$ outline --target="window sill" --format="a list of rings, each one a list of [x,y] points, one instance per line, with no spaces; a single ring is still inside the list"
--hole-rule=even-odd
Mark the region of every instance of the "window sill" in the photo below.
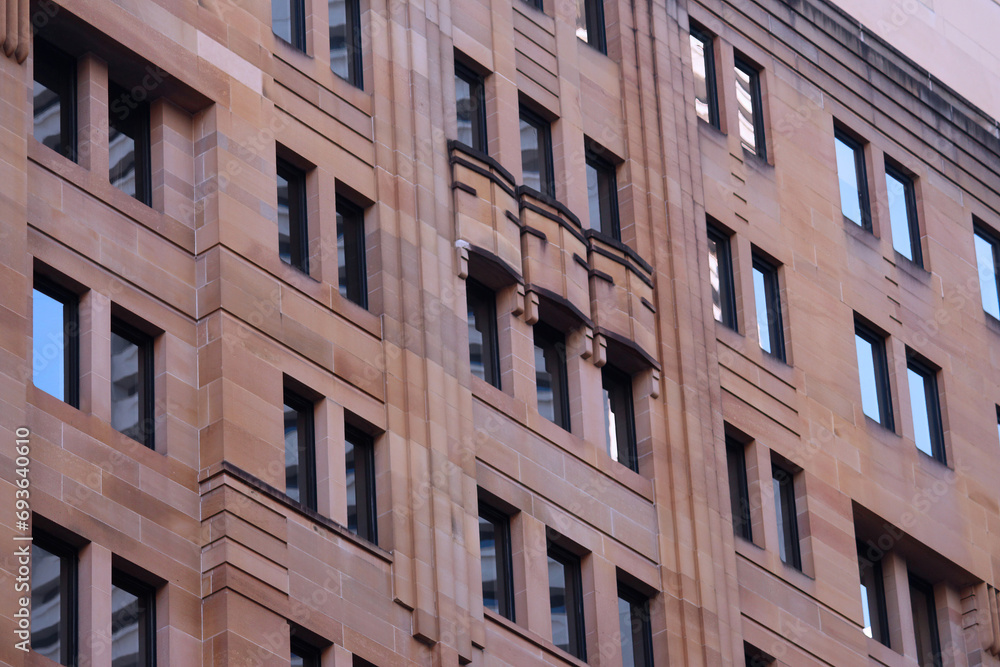
[[[863,412],[860,402],[856,407],[861,410],[865,425],[868,431],[878,440],[884,444],[889,445],[897,444],[903,437],[895,431],[885,426],[880,422],[872,418]]]
[[[903,656],[891,648],[872,638],[865,636],[868,655],[881,664],[892,667],[907,664]],[[859,627],[858,632],[863,634],[863,630]]]
[[[880,238],[874,234],[874,232],[859,225],[842,214],[842,221],[845,231],[849,236],[873,250],[878,251],[880,244]]]
[[[587,667],[588,663],[581,660],[554,645],[551,641],[546,639],[508,619],[497,614],[491,610],[484,609],[484,619],[491,622],[512,633],[565,663],[579,667]]]
[[[984,310],[983,312],[985,320],[986,327],[998,335],[1000,335],[1000,321],[992,315]]]
[[[774,166],[768,159],[762,158],[759,154],[752,152],[741,143],[742,156],[744,164],[751,166],[768,174],[773,177],[774,171]]]
[[[893,249],[894,260],[887,260],[905,275],[920,283],[927,284],[930,282],[932,275],[929,270]]]

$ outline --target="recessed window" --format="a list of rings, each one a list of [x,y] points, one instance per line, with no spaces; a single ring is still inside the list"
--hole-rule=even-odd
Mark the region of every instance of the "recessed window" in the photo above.
[[[844,217],[868,231],[872,231],[871,213],[863,144],[852,136],[838,127],[835,127],[835,147],[842,213]]]
[[[736,56],[734,72],[735,70],[737,106],[741,143],[747,151],[756,155],[766,161],[766,146],[764,128],[764,120],[762,110],[762,98],[759,69],[747,61]]]
[[[584,621],[580,561],[577,556],[555,545],[550,543],[548,549],[549,590],[553,639],[555,645],[581,660],[586,661],[585,628]]]
[[[515,620],[514,609],[512,562],[510,538],[510,521],[507,515],[479,501],[479,533],[484,607],[491,610],[512,621]]]
[[[360,0],[328,0],[330,59],[331,70],[336,74],[358,88],[363,88],[363,72]]]
[[[881,558],[882,552],[879,550],[877,559],[869,560],[867,553],[869,549],[862,543],[858,541],[858,555],[860,578],[860,590],[863,612],[863,631],[865,635],[889,647],[890,643],[883,571]]]
[[[746,461],[746,446],[737,439],[726,435],[726,448],[730,498],[733,521],[734,534],[748,541],[752,541],[752,523]]]
[[[121,572],[114,571],[112,575],[111,613],[111,628],[113,665],[126,665],[130,667],[153,667],[156,663],[155,637],[156,633],[155,616],[155,589],[147,584]]]
[[[31,650],[61,665],[75,665],[77,660],[77,555],[73,548],[36,531],[31,548]]]
[[[306,28],[304,0],[271,0],[272,20],[272,30],[274,34],[297,49],[306,52]]]
[[[458,136],[458,140],[475,150],[487,153],[487,143],[485,89],[483,78],[457,61],[455,65],[456,109]]]
[[[320,649],[308,643],[297,638],[292,638],[290,642],[290,667],[321,667],[321,653]]]
[[[111,184],[146,205],[152,205],[152,195],[150,142],[150,109],[147,102],[134,100],[132,95],[119,86],[112,83],[109,86],[109,179]]]
[[[538,410],[540,414],[568,431],[571,430],[567,387],[568,383],[567,376],[565,338],[562,333],[541,322],[534,326],[534,351]]]
[[[540,11],[544,11],[543,0],[524,0],[525,4],[526,4]]]
[[[621,238],[619,222],[617,185],[615,165],[602,158],[595,152],[588,150],[586,154],[586,170],[590,223],[590,227],[616,240]]]
[[[1000,264],[1000,241],[995,234],[979,225],[974,226],[974,241],[981,293],[981,297],[984,311],[1000,321],[1000,276],[997,269]]]
[[[603,0],[577,0],[577,16],[576,33],[578,38],[588,43],[592,47],[602,53],[607,54]]]
[[[937,375],[937,369],[908,350],[907,357],[907,370],[912,412],[915,443],[918,449],[942,463],[946,462]]]
[[[36,387],[75,407],[79,407],[79,332],[78,299],[77,295],[55,283],[37,275],[34,280],[32,307],[32,354],[33,382]]]
[[[522,180],[525,185],[547,196],[555,197],[555,188],[553,167],[551,133],[550,124],[539,116],[522,106],[520,112],[520,131],[522,166]]]
[[[633,386],[632,377],[607,363],[602,369],[602,386],[606,442],[608,452],[611,458],[638,473],[638,461],[633,400]]]
[[[695,109],[698,117],[716,128],[720,127],[715,67],[714,46],[714,39],[709,33],[693,25],[690,32],[690,43],[695,89]]]
[[[761,348],[769,354],[783,361],[786,359],[781,308],[779,280],[777,267],[769,261],[755,256],[753,260],[753,279],[757,320],[758,339]]]
[[[917,648],[917,662],[920,667],[941,667],[941,652],[933,587],[924,581],[910,574],[909,581],[909,588],[914,630]]]
[[[622,662],[623,667],[652,667],[653,663],[652,650],[652,637],[649,599],[626,585],[619,583],[618,588],[618,605],[621,642]]]
[[[377,544],[377,533],[374,458],[374,441],[371,436],[351,426],[345,426],[345,456],[348,529],[360,537]]]
[[[920,233],[916,207],[914,180],[899,167],[891,163],[887,159],[885,168],[888,197],[888,206],[893,245],[896,251],[919,266],[923,266],[920,238]]]
[[[746,667],[769,667],[775,664],[775,659],[762,651],[744,641],[744,655]]]
[[[712,286],[713,312],[715,320],[732,329],[737,331],[735,292],[730,240],[729,235],[725,234],[713,226],[708,226],[708,237],[710,281]]]
[[[339,290],[341,295],[364,308],[368,308],[368,298],[364,214],[363,209],[345,198],[337,196],[337,236],[339,279]]]
[[[306,200],[306,175],[303,170],[279,158],[277,162],[277,189],[279,240],[279,254],[282,261],[308,274],[308,230]]]
[[[793,473],[780,466],[774,465],[772,469],[774,498],[778,531],[779,554],[782,562],[798,570],[802,569]]]
[[[111,329],[111,401],[112,425],[115,429],[152,449],[154,445],[154,411],[153,338],[147,334],[117,318],[112,318]]]
[[[41,143],[72,161],[77,161],[76,107],[77,103],[77,65],[75,60],[36,35],[34,41],[33,128],[33,136]]]
[[[894,421],[891,401],[885,337],[875,330],[859,322],[856,322],[856,345],[863,411],[866,416],[876,421],[889,430],[894,430]]]
[[[496,305],[496,296],[494,292],[480,283],[470,278],[466,283],[470,363],[472,374],[484,380],[494,386],[500,389],[500,375]]]
[[[286,495],[296,501],[313,510],[317,510],[314,420],[314,407],[313,402],[286,388],[283,403]]]

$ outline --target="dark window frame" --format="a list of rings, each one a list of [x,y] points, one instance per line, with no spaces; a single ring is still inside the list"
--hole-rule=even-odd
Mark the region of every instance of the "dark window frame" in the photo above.
[[[584,20],[587,31],[587,40],[584,41],[592,48],[603,54],[607,55],[607,45],[606,26],[603,0],[582,0],[584,7]]]
[[[286,386],[284,390],[283,399],[283,405],[296,410],[296,423],[298,467],[297,474],[298,502],[313,511],[317,511],[317,477],[315,423],[315,402]],[[286,492],[287,490],[287,471],[286,473]]]
[[[707,123],[716,129],[721,129],[721,125],[718,100],[718,94],[715,55],[714,49],[715,45],[715,36],[699,26],[692,23],[689,30],[690,36],[701,42],[703,46],[706,89],[709,119]]]
[[[544,0],[523,0],[524,4],[525,4],[535,9],[544,13]]]
[[[345,424],[345,442],[349,442],[354,446],[355,491],[357,522],[356,530],[352,530],[357,536],[374,544],[378,544],[377,506],[375,471],[375,438],[367,432],[349,424]]]
[[[285,37],[273,31],[273,23],[272,26],[272,33],[282,41],[288,44],[297,50],[303,53],[307,53],[305,0],[287,0],[289,7],[289,13],[290,39],[286,40]],[[271,0],[272,4],[272,21],[273,19],[273,4],[275,0]]]
[[[916,604],[912,597],[912,592],[914,588],[924,595],[927,602],[926,610],[928,621],[929,642],[933,660],[931,665],[924,665],[921,661],[921,656],[916,656],[921,667],[942,667],[942,656],[940,642],[940,629],[937,618],[935,596],[933,586],[928,582],[912,574],[908,574],[908,581],[911,598],[911,614],[913,614],[913,625],[915,636],[920,631],[917,627],[916,618],[913,612]]]
[[[762,274],[764,286],[765,309],[768,315],[768,321],[769,345],[771,349],[767,353],[783,362],[787,362],[780,289],[779,265],[755,253],[752,257],[752,269]],[[755,288],[755,308],[760,304],[756,303],[758,295]]]
[[[907,370],[915,373],[921,377],[924,383],[925,405],[928,417],[928,431],[932,450],[931,457],[947,466],[947,459],[945,446],[939,384],[937,378],[940,370],[910,349],[907,349]],[[914,419],[916,415],[911,415]]]
[[[150,449],[155,449],[155,386],[154,363],[154,337],[131,324],[119,317],[112,316],[111,323],[111,331],[137,347],[139,356],[138,364],[139,374],[139,397],[138,401],[139,411],[138,420],[143,439],[137,441]]]
[[[571,425],[570,402],[568,392],[568,370],[565,334],[544,322],[540,321],[533,326],[533,336],[536,347],[542,347],[544,357],[548,348],[555,352],[556,369],[549,369],[546,360],[546,371],[552,379],[551,385],[553,394],[553,422],[567,431],[571,431]],[[538,345],[539,338],[544,345]],[[537,387],[537,368],[536,370],[536,389]]]
[[[755,146],[753,151],[743,143],[742,145],[764,162],[768,162],[768,156],[763,109],[763,99],[761,79],[761,68],[739,54],[734,55],[734,68],[741,71],[749,77],[751,104],[751,110],[753,114],[753,119]]]
[[[618,194],[616,167],[614,163],[600,156],[597,151],[589,147],[585,152],[585,164],[596,171],[598,182],[598,195],[600,218],[597,229],[594,225],[594,220],[590,220],[591,228],[617,241],[621,241]],[[602,191],[606,192],[606,196],[602,197]]]
[[[78,162],[78,116],[77,112],[78,96],[78,76],[76,59],[64,52],[36,34],[33,40],[33,82],[40,78],[48,80],[53,86],[48,85],[43,81],[38,81],[58,96],[60,103],[60,144],[61,150],[55,151],[73,162]],[[64,100],[70,103],[64,104]]]
[[[891,388],[887,352],[887,337],[878,330],[871,326],[855,319],[855,336],[860,337],[871,345],[873,356],[874,379],[876,392],[879,404],[880,418],[878,422],[889,431],[895,431],[894,414],[892,405]],[[861,378],[862,383],[865,378]]]
[[[983,225],[979,220],[974,218],[973,221],[973,227],[974,237],[977,236],[990,245],[993,261],[993,280],[998,298],[998,303],[994,304],[1000,314],[1000,235]],[[981,291],[983,277],[977,261],[977,272],[979,276]],[[996,321],[996,318],[986,310],[984,305],[984,311]]]
[[[852,151],[854,156],[856,185],[858,190],[859,206],[861,218],[861,226],[865,231],[873,232],[870,196],[866,163],[865,158],[865,142],[838,124],[834,124],[834,131],[835,141],[839,141]]]
[[[338,276],[346,277],[346,281],[339,281],[339,291],[348,300],[366,309],[369,305],[367,269],[367,240],[365,228],[365,209],[344,196],[338,195],[336,199],[336,209],[338,221],[338,239],[343,235],[344,243],[345,266],[338,267]]]
[[[885,174],[898,182],[903,186],[907,219],[906,223],[908,227],[912,258],[906,258],[918,266],[924,268],[919,217],[917,211],[915,177],[890,158],[885,157]],[[890,227],[893,222],[890,215]]]
[[[456,60],[455,65],[455,77],[462,80],[469,85],[472,123],[472,144],[468,147],[487,155],[488,151],[487,116],[484,78],[470,68]]]
[[[516,618],[513,573],[513,563],[509,515],[484,502],[480,498],[478,512],[479,516],[493,525],[496,557],[498,613],[514,623]]]
[[[71,667],[77,666],[79,655],[79,559],[78,550],[65,542],[35,529],[32,532],[33,545],[46,551],[60,559],[60,618],[59,622],[60,652],[59,664]],[[32,604],[34,604],[35,587],[32,583]]]
[[[746,459],[746,444],[727,433],[725,440],[727,459],[727,468],[729,476],[730,500],[734,534],[748,541],[753,541],[752,520]]]
[[[779,521],[778,528],[779,546],[783,547],[785,557],[781,561],[797,570],[802,571],[801,544],[798,523],[798,514],[796,505],[795,478],[797,474],[778,464],[772,462],[772,477],[775,490],[774,498],[776,510],[780,507],[781,517],[785,520]]]
[[[109,81],[108,93],[109,97],[109,142],[112,129],[132,139],[134,148],[134,165],[135,199],[148,206],[152,205],[151,123],[150,104],[145,100],[135,100],[123,86]],[[114,101],[120,101],[119,108],[125,107],[124,117],[117,117]],[[111,165],[109,165],[109,181],[111,178]]]
[[[276,175],[287,182],[289,234],[289,250],[288,259],[281,255],[279,242],[279,255],[284,262],[307,274],[309,273],[309,232],[307,200],[306,171],[279,157],[276,162]]]
[[[482,336],[483,342],[481,354],[483,361],[484,381],[501,390],[501,375],[499,345],[499,326],[497,318],[496,293],[488,287],[473,278],[469,277],[466,282],[467,311],[473,312],[474,301],[485,309],[484,318],[485,331],[476,327]],[[475,321],[478,326],[480,318],[476,315]],[[470,341],[470,360],[471,358],[471,339]]]
[[[567,616],[568,642],[568,652],[582,661],[587,662],[586,637],[583,598],[581,560],[579,556],[549,541],[547,548],[547,556],[563,566],[565,577],[565,604]],[[552,609],[552,589],[550,581],[549,587],[550,605],[550,614]]]
[[[139,625],[140,629],[139,638],[139,651],[144,663],[141,667],[154,667],[156,663],[156,588],[150,584],[115,568],[112,572],[112,585],[125,591],[137,597],[142,614]]]
[[[615,419],[615,430],[617,438],[618,462],[635,472],[639,471],[635,417],[633,377],[627,373],[610,364],[606,364],[601,368],[602,376],[602,389],[608,392],[612,411],[611,417]],[[621,402],[621,411],[613,411],[616,400],[613,390],[619,395],[617,400]]]
[[[882,552],[877,560],[872,561],[867,558],[866,553],[869,547],[858,540],[857,545],[860,578],[863,586],[864,582],[865,567],[870,567],[875,590],[870,592],[869,600],[862,601],[868,606],[869,618],[872,630],[872,638],[887,647],[891,649],[888,615],[884,581],[884,572],[882,566]],[[874,609],[871,608],[874,601]]]
[[[290,638],[290,654],[299,656],[303,661],[303,667],[321,667],[322,649],[298,637],[294,636]]]
[[[631,631],[631,644],[633,649],[632,662],[636,667],[654,667],[653,654],[652,631],[650,612],[650,601],[649,597],[640,593],[634,589],[618,581],[618,598],[629,604]]]
[[[519,109],[519,121],[528,124],[536,130],[538,139],[538,158],[540,163],[539,176],[539,193],[554,199],[556,195],[555,186],[553,149],[551,134],[551,123],[538,114],[522,104]],[[522,155],[522,168],[523,166],[523,153]]]
[[[718,263],[719,277],[719,289],[722,320],[716,320],[728,328],[738,332],[737,312],[731,242],[732,235],[727,234],[710,222],[707,226],[707,237],[716,244],[716,258]]]
[[[79,410],[80,402],[80,335],[79,312],[79,295],[47,277],[36,273],[33,278],[32,288],[63,305],[63,334],[64,348],[63,352],[64,402]],[[38,343],[33,340],[33,347]]]

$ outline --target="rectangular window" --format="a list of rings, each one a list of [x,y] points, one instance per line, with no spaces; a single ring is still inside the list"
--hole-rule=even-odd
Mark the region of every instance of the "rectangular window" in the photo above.
[[[933,589],[930,584],[911,575],[909,579],[909,588],[913,623],[917,647],[917,660],[920,667],[941,667],[942,661]]]
[[[746,462],[746,446],[741,442],[727,434],[726,439],[726,448],[731,508],[733,520],[734,534],[748,541],[752,541],[752,524]]]
[[[578,557],[552,544],[548,545],[548,555],[549,589],[553,638],[555,645],[581,660],[586,661],[586,651],[580,561]]]
[[[33,137],[44,145],[75,162],[77,158],[76,108],[77,104],[77,64],[75,60],[36,35],[34,41],[33,126]]]
[[[731,252],[730,237],[712,226],[707,228],[708,238],[710,278],[712,290],[713,304],[713,313],[716,320],[731,329],[737,330],[735,291]]]
[[[279,233],[279,254],[282,261],[308,274],[308,262],[309,258],[306,192],[306,175],[304,171],[279,158],[277,162],[277,210]]]
[[[111,393],[112,427],[150,448],[154,449],[154,409],[153,340],[151,336],[116,318],[112,318],[111,329]]]
[[[889,215],[893,245],[896,251],[919,266],[923,266],[918,218],[916,208],[914,180],[899,167],[889,162],[888,157],[885,165]]]
[[[363,209],[346,199],[338,196],[336,201],[337,213],[337,237],[339,280],[339,292],[346,298],[364,308],[368,308],[368,297],[364,216]]]
[[[589,149],[586,153],[586,173],[589,207],[590,227],[618,241],[621,239],[619,221],[617,184],[615,166]]]
[[[798,529],[794,484],[794,475],[780,466],[774,465],[772,471],[775,506],[779,537],[779,554],[782,561],[798,570],[802,570]]]
[[[852,136],[835,126],[835,147],[842,213],[848,219],[868,231],[872,231],[871,214],[863,144]]]
[[[538,410],[540,414],[568,431],[571,429],[567,388],[567,375],[565,339],[562,333],[539,321],[534,327],[534,348]]]
[[[621,642],[622,662],[623,667],[652,667],[653,663],[652,654],[652,634],[648,599],[631,588],[619,583],[618,588],[618,604]]]
[[[514,621],[514,605],[512,564],[509,517],[502,513],[480,502],[479,509],[479,533],[484,607]]]
[[[744,641],[744,658],[746,667],[769,667],[775,664],[775,659]]]
[[[306,52],[306,29],[304,0],[271,0],[272,18],[272,30],[275,35],[302,52]]]
[[[883,572],[881,560],[882,552],[878,552],[877,559],[873,561],[867,558],[868,547],[859,541],[857,545],[860,577],[860,591],[863,610],[864,634],[888,647],[890,644]]]
[[[697,116],[717,129],[720,127],[716,80],[714,50],[714,39],[709,33],[692,25],[690,33],[690,43],[695,89],[695,108]]]
[[[487,153],[487,142],[485,88],[483,79],[472,70],[457,62],[455,66],[456,110],[458,134],[458,140],[475,150],[483,153]]]
[[[494,386],[500,388],[500,373],[496,308],[496,296],[493,291],[470,277],[466,283],[470,363],[472,374],[484,380]]]
[[[885,338],[878,332],[856,321],[856,345],[863,410],[865,415],[881,424],[890,431],[895,430],[891,400]]]
[[[633,384],[632,377],[608,364],[601,368],[606,442],[610,457],[638,473],[638,462],[633,399]]]
[[[293,637],[290,641],[290,667],[321,667],[321,653],[320,649],[308,643]]]
[[[779,280],[777,266],[759,257],[753,257],[753,279],[759,344],[764,351],[783,361],[786,359],[781,308]]]
[[[371,436],[351,426],[345,426],[345,453],[348,529],[362,538],[377,544],[377,533],[374,458],[374,442]]]
[[[109,179],[111,184],[148,206],[152,203],[150,116],[150,109],[147,102],[135,100],[128,91],[113,83],[109,83]]]
[[[314,416],[314,406],[311,401],[287,389],[284,393],[284,438],[286,495],[313,510],[317,510]]]
[[[746,150],[766,161],[766,148],[760,79],[760,73],[757,67],[736,56],[735,63],[736,93],[737,97],[740,138],[743,146]]]
[[[33,382],[36,387],[75,407],[79,407],[79,312],[77,295],[40,276],[36,276],[34,280],[32,308],[33,346],[32,354]]]
[[[545,195],[555,198],[555,187],[553,169],[551,134],[550,124],[539,116],[526,108],[520,107],[520,131],[522,166],[522,180],[525,185]]]
[[[1000,264],[1000,241],[993,233],[978,225],[974,225],[974,241],[983,309],[996,319],[1000,320],[1000,274],[997,269]]]
[[[913,419],[914,438],[917,448],[942,463],[946,462],[939,392],[937,384],[937,369],[907,350],[907,371]]]
[[[333,72],[358,88],[363,88],[363,72],[360,0],[328,0],[329,35],[330,47],[330,65]]]
[[[156,663],[155,637],[156,633],[155,616],[155,589],[147,584],[121,572],[116,571],[112,572],[111,620],[111,650],[114,665],[126,665],[130,667],[153,667]]]
[[[607,54],[603,0],[577,0],[577,20],[576,33],[579,38],[603,54]]]
[[[36,531],[31,549],[31,649],[61,665],[75,665],[77,661],[77,558],[75,550],[68,546]]]
[[[540,11],[544,11],[543,0],[524,0],[525,4],[526,4]]]

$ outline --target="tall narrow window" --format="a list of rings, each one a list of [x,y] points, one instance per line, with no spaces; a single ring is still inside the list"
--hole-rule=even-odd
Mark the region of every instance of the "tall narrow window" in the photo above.
[[[983,309],[994,318],[1000,320],[1000,277],[998,270],[1000,263],[1000,241],[994,233],[976,224],[974,230],[974,241]]]
[[[374,462],[374,442],[371,436],[351,426],[345,426],[345,454],[348,530],[373,543],[377,543],[377,530]]]
[[[607,363],[602,369],[602,386],[607,449],[611,458],[638,472],[638,462],[633,399],[633,388],[632,377]]]
[[[150,147],[150,109],[147,102],[136,100],[124,89],[114,84],[109,84],[109,179],[112,185],[147,205],[151,205],[152,199],[151,164]]]
[[[292,638],[290,642],[290,667],[321,667],[321,651],[316,647],[298,638]]]
[[[456,110],[458,133],[458,140],[472,148],[483,153],[487,153],[487,140],[485,94],[485,86],[482,78],[471,70],[456,61],[455,68]]]
[[[68,290],[40,276],[36,276],[34,282],[32,308],[32,345],[33,382],[35,386],[75,407],[79,407],[79,336],[78,297]]]
[[[339,292],[347,299],[365,308],[368,306],[368,297],[364,216],[364,210],[343,197],[337,197],[337,235],[339,278]]]
[[[277,159],[277,188],[279,239],[279,254],[282,261],[308,274],[308,232],[306,198],[306,175],[304,171],[281,159]]]
[[[156,632],[155,615],[155,589],[147,584],[116,570],[112,575],[111,617],[112,665],[125,665],[129,667],[153,667],[156,663],[155,636]]]
[[[290,390],[286,389],[284,393],[284,436],[286,495],[313,510],[317,509],[314,419],[314,406],[312,402]]]
[[[484,607],[493,611],[510,620],[514,620],[512,561],[510,539],[510,522],[508,516],[480,502],[479,509],[479,533]]]
[[[720,128],[716,80],[713,36],[705,31],[692,25],[690,33],[690,43],[695,89],[695,108],[697,116],[714,127]]]
[[[363,87],[362,37],[359,0],[328,0],[329,35],[330,47],[330,65],[333,72],[359,89]]]
[[[468,319],[470,366],[472,374],[500,389],[500,376],[497,322],[495,293],[480,283],[470,278],[466,283]]]
[[[550,124],[539,116],[522,106],[520,112],[520,130],[522,165],[522,178],[524,185],[532,188],[545,195],[555,198],[555,187],[553,171],[552,148]]]
[[[119,319],[113,317],[111,329],[111,393],[112,427],[152,449],[154,445],[154,409],[153,342],[152,337]]]
[[[31,649],[61,665],[75,665],[77,661],[77,559],[75,550],[62,543],[36,532],[31,547]]]
[[[717,321],[730,328],[736,330],[737,326],[735,293],[730,241],[730,237],[712,226],[708,226],[709,265],[713,302],[713,313]]]
[[[607,54],[603,0],[577,0],[577,22],[576,33],[579,38],[601,53]]]
[[[793,473],[775,464],[772,468],[774,498],[779,537],[779,554],[782,561],[798,570],[802,569]]]
[[[856,321],[856,345],[863,409],[864,414],[890,430],[895,430],[891,400],[885,338],[875,330]]]
[[[933,589],[931,585],[922,580],[910,575],[909,580],[909,588],[914,630],[917,647],[917,661],[920,667],[942,667],[941,652]]]
[[[652,637],[649,602],[647,598],[629,587],[619,583],[618,588],[618,603],[622,659],[622,667],[653,667],[652,648]]]
[[[34,41],[33,128],[33,136],[41,143],[73,161],[77,160],[76,108],[77,104],[77,73],[75,60],[36,35]]]
[[[835,147],[842,213],[844,217],[868,231],[872,231],[871,214],[863,144],[852,136],[838,127],[835,127]]]
[[[937,370],[908,350],[907,357],[907,370],[912,412],[915,443],[918,449],[942,463],[946,462],[939,392],[937,382]]]
[[[304,0],[271,0],[272,20],[272,30],[274,34],[297,49],[306,52],[306,29]]]
[[[753,257],[753,279],[759,344],[764,351],[783,361],[786,359],[783,328],[778,271],[775,265],[759,257]]]
[[[726,439],[726,448],[730,498],[733,521],[734,534],[748,541],[752,540],[752,524],[746,462],[746,446],[741,442],[727,434]]]
[[[748,151],[767,161],[760,79],[760,73],[757,67],[738,57],[735,62],[736,94],[740,136],[743,147]]]
[[[540,414],[568,431],[571,430],[567,386],[567,377],[565,339],[562,333],[541,322],[534,326],[534,348],[538,410]]]
[[[616,240],[621,239],[619,222],[617,183],[614,165],[600,157],[594,152],[587,150],[586,155],[586,171],[589,207],[590,227]]]
[[[548,549],[549,589],[553,638],[553,644],[580,659],[586,661],[585,629],[584,622],[580,561],[577,556],[550,543]]]
[[[888,627],[888,621],[881,555],[875,560],[869,560],[866,554],[868,548],[858,541],[858,555],[860,578],[860,590],[863,612],[863,633],[888,647],[890,643]]]
[[[889,216],[894,250],[919,266],[923,266],[918,219],[917,215],[914,180],[899,167],[887,160],[885,168],[888,199]]]

